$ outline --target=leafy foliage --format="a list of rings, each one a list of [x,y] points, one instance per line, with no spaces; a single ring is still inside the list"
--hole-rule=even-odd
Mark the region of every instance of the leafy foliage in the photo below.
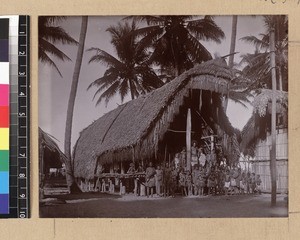
[[[62,76],[60,71],[58,67],[52,57],[53,56],[63,61],[67,60],[70,61],[71,59],[63,52],[54,45],[59,43],[64,44],[71,44],[76,45],[79,43],[64,31],[64,29],[57,25],[59,22],[65,19],[64,17],[49,17],[44,16],[39,18],[38,25],[39,34],[38,45],[38,56],[40,61],[50,65],[56,69],[60,76]]]
[[[207,16],[196,20],[194,16],[187,15],[185,16],[137,16],[127,17],[138,21],[145,22],[148,26],[138,29],[133,33],[141,39],[139,45],[141,49],[150,48],[152,52],[147,62],[158,64],[163,70],[166,69],[167,73],[171,68],[173,71],[173,77],[178,75],[184,71],[193,67],[195,63],[200,63],[212,59],[212,57],[208,50],[203,46],[199,40],[220,42],[225,36],[223,32],[216,24],[211,17]]]
[[[270,55],[270,44],[269,33],[273,28],[275,32],[275,38],[276,70],[279,88],[280,89],[287,91],[288,81],[287,57],[288,49],[288,42],[287,31],[288,27],[287,16],[264,16],[264,21],[266,29],[265,33],[260,34],[260,38],[253,36],[247,36],[242,38],[242,40],[255,46],[257,50],[252,54],[246,54],[242,56],[242,60],[240,64],[245,66],[243,70],[244,74],[254,81],[252,83],[249,87],[250,90],[254,90],[262,87],[267,88],[271,88],[271,78]]]
[[[103,50],[96,48],[91,48],[87,50],[96,52],[94,56],[90,59],[89,63],[93,62],[105,64],[108,67],[103,76],[97,79],[91,83],[88,89],[94,86],[98,88],[95,93],[94,98],[100,94],[96,104],[98,104],[104,99],[106,104],[112,97],[118,93],[120,94],[122,103],[127,94],[130,94],[132,99],[136,99],[139,95],[150,91],[163,85],[161,79],[157,76],[155,72],[145,61],[148,57],[145,49],[138,46],[137,36],[132,34],[137,28],[135,22],[130,23],[126,22],[124,23],[120,23],[116,26],[111,26],[106,30],[111,34],[112,38],[111,42],[117,54],[117,58]]]

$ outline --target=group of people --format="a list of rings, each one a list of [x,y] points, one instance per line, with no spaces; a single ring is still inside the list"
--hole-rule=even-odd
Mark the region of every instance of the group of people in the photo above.
[[[154,189],[158,196],[169,196],[174,197],[176,192],[180,192],[182,196],[189,196],[193,195],[198,196],[207,195],[248,194],[261,193],[261,185],[262,183],[260,175],[244,171],[240,168],[221,165],[222,166],[212,165],[213,166],[207,165],[203,167],[202,165],[196,164],[192,167],[191,171],[186,170],[182,167],[171,166],[167,163],[165,167],[158,165],[156,169],[153,166],[151,162],[150,163],[146,170],[145,186],[147,190],[146,192],[147,196],[153,197]]]

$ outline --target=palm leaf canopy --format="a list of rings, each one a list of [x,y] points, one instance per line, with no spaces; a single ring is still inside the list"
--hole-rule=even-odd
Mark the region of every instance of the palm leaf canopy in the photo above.
[[[64,29],[57,25],[61,21],[65,19],[64,17],[58,17],[42,16],[44,17],[39,17],[38,26],[39,35],[38,40],[38,56],[40,61],[50,65],[56,69],[58,73],[62,76],[60,71],[58,67],[53,58],[54,57],[62,61],[70,61],[71,59],[55,45],[60,44],[67,44],[76,45],[79,43],[69,35]]]
[[[110,99],[118,93],[120,94],[122,103],[127,94],[131,94],[132,99],[137,98],[140,94],[144,94],[163,85],[163,83],[152,68],[144,62],[147,57],[145,50],[137,47],[137,38],[131,33],[136,30],[136,26],[134,22],[130,23],[126,22],[124,23],[120,23],[116,26],[111,26],[106,30],[111,33],[112,38],[111,42],[115,51],[116,57],[98,48],[91,48],[87,50],[95,53],[95,55],[91,57],[89,63],[100,63],[106,65],[107,69],[103,76],[93,81],[88,88],[96,87],[97,89],[94,95],[94,98],[98,97],[96,105],[105,100],[106,105]]]
[[[288,40],[287,33],[288,27],[287,16],[283,15],[277,16],[264,16],[264,21],[266,29],[265,33],[260,34],[260,37],[248,36],[241,38],[242,41],[249,43],[256,47],[256,51],[252,54],[244,54],[240,63],[244,68],[244,74],[254,80],[249,90],[254,90],[258,88],[264,87],[271,88],[271,79],[270,56],[270,42],[269,35],[270,31],[274,29],[275,33],[275,52],[276,70],[277,78],[282,80],[282,89],[286,91],[288,84],[288,63],[287,65],[288,57],[287,58],[288,50]]]
[[[153,51],[148,61],[151,63],[155,63],[159,65],[163,68],[174,68],[180,73],[194,66],[194,63],[200,63],[212,59],[212,57],[208,50],[203,46],[200,40],[206,41],[210,40],[218,43],[225,37],[224,33],[216,24],[211,17],[206,16],[203,18],[197,19],[195,16],[186,16],[136,16],[126,17],[139,21],[146,22],[149,26],[138,29],[135,33],[141,40],[139,46],[143,49],[147,47],[152,49]]]

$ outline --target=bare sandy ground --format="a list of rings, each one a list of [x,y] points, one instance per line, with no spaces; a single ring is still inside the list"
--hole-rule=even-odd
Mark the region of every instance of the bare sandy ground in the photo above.
[[[263,217],[288,217],[288,205],[286,195],[277,195],[277,207],[270,208],[270,194],[233,196],[221,196],[185,197],[177,196],[174,198],[165,198],[155,197],[151,198],[143,197],[137,197],[130,195],[121,196],[98,193],[84,193],[82,194],[70,195],[50,196],[56,198],[60,201],[55,201],[49,205],[41,205],[40,210],[40,216],[49,218],[70,217],[75,218],[79,217],[100,218],[180,218],[227,218],[236,217],[240,218]]]

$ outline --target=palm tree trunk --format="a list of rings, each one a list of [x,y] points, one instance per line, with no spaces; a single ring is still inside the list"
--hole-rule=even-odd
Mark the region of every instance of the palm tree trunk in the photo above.
[[[282,75],[281,66],[279,66],[278,71],[279,85],[279,90],[282,91],[283,89],[282,83],[283,85],[282,80]]]
[[[134,87],[131,81],[129,79],[129,84],[131,97],[131,101],[132,100],[136,99],[134,97],[133,89]]]
[[[232,26],[231,41],[230,50],[230,54],[232,54],[232,55],[229,56],[229,67],[233,67],[234,59],[234,54],[231,53],[234,53],[235,51],[236,40],[237,26],[237,20],[238,16],[236,15],[234,15],[232,21]]]
[[[234,55],[236,42],[237,24],[237,20],[238,16],[236,15],[234,15],[232,19],[232,26],[231,41],[230,50],[229,54],[231,54],[229,57],[229,67],[231,67],[232,68],[234,64]],[[226,112],[228,104],[229,98],[229,91],[228,89],[228,94],[224,98],[223,106],[225,111]]]
[[[271,63],[272,84],[272,92],[273,90],[272,99],[272,103],[271,124],[271,136],[272,142],[270,155],[271,159],[270,161],[271,181],[271,206],[275,206],[276,204],[276,193],[277,189],[276,182],[276,100],[275,96],[276,86],[276,71],[275,66],[276,68],[275,57],[275,36],[274,29],[272,29],[270,33],[270,56],[271,60],[270,65]]]
[[[71,155],[71,142],[72,130],[72,126],[74,107],[77,91],[78,83],[81,67],[83,57],[84,45],[86,36],[88,20],[88,16],[84,16],[82,19],[81,29],[78,48],[75,66],[74,69],[73,78],[71,88],[68,105],[66,123],[65,135],[64,150],[65,154],[67,158],[66,167],[66,175],[67,183],[71,193],[79,190],[80,191],[74,180],[74,164],[71,163],[72,156]]]

